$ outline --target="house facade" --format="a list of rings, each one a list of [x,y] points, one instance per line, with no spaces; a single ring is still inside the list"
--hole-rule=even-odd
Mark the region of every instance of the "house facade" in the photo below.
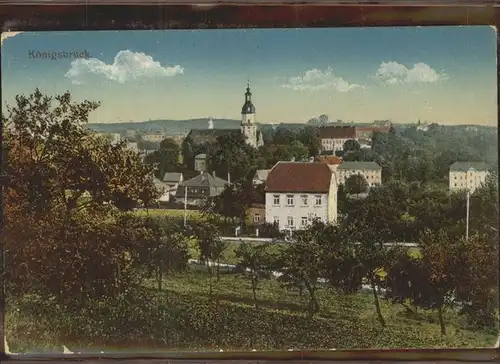
[[[321,141],[321,146],[323,151],[335,153],[337,151],[342,151],[344,144],[347,140],[358,140],[358,138],[355,126],[326,126],[318,129],[319,137]]]
[[[196,171],[203,172],[207,170],[207,155],[203,153],[195,156],[194,161],[194,168]]]
[[[318,162],[326,163],[332,171],[332,172],[336,172],[339,165],[342,163],[343,159],[340,157],[335,156],[331,155],[323,155],[317,157],[316,160]]]
[[[253,179],[253,183],[254,185],[258,185],[266,183],[270,170],[268,169],[263,169],[261,170],[257,170]]]
[[[170,194],[174,197],[176,195],[179,184],[183,182],[183,175],[182,173],[174,172],[166,172],[163,178],[163,182],[168,186]]]
[[[268,175],[265,197],[265,223],[277,224],[280,230],[302,230],[312,223],[315,218],[325,222],[335,223],[337,219],[337,180],[335,175],[325,163],[319,162],[278,162],[271,170]]]
[[[181,203],[185,203],[186,199],[188,205],[194,205],[199,206],[201,205],[210,198],[221,194],[229,183],[229,182],[213,175],[207,172],[202,172],[201,174],[190,179],[180,183],[176,192],[176,202]]]
[[[382,167],[374,162],[343,161],[338,167],[337,172],[339,184],[345,184],[345,182],[350,176],[355,175],[362,175],[367,182],[369,187],[373,187],[382,183]]]
[[[455,162],[450,166],[449,177],[449,187],[450,191],[468,190],[472,192],[479,187],[485,182],[488,175],[488,166],[482,162]]]
[[[150,132],[142,135],[142,139],[149,142],[158,143],[162,142],[165,138],[165,137],[164,133],[160,132]]]

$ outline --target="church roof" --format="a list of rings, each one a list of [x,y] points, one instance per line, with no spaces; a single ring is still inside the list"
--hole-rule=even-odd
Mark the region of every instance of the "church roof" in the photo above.
[[[253,104],[251,100],[251,97],[252,93],[251,93],[249,85],[248,85],[246,90],[245,97],[245,102],[242,108],[242,114],[254,114],[255,112],[255,107]]]

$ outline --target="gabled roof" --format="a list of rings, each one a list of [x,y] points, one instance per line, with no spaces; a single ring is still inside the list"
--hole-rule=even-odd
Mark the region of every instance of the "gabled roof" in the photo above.
[[[267,180],[270,170],[271,169],[263,169],[261,170],[257,170],[255,175],[254,178],[254,179],[263,181]]]
[[[279,162],[270,170],[267,180],[266,192],[279,192],[284,193],[288,192],[295,193],[327,193],[329,192],[332,175],[332,172],[327,164],[319,162]]]
[[[466,172],[470,170],[471,169],[473,169],[477,171],[486,171],[489,169],[486,163],[477,161],[466,162],[462,161],[460,161],[453,163],[450,167],[450,171],[461,172]]]
[[[205,172],[200,174],[195,177],[188,180],[180,183],[180,186],[197,187],[225,187],[229,182],[217,177],[215,177],[209,173]]]
[[[339,165],[338,169],[341,170],[380,170],[383,168],[375,162],[355,161],[344,161]]]
[[[201,153],[197,155],[196,154],[195,159],[203,159],[207,158],[207,155],[205,153]]]
[[[356,127],[352,126],[325,126],[327,127],[322,127],[318,129],[320,139],[355,139],[357,135],[356,131]]]
[[[332,155],[322,155],[317,157],[317,161],[325,163],[329,165],[337,165],[341,164],[343,159],[340,157],[339,157]]]
[[[183,177],[182,173],[174,172],[166,172],[163,178],[163,182],[172,183],[178,183],[182,181]]]

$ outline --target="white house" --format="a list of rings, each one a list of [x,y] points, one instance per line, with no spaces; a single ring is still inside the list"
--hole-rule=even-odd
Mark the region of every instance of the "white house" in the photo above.
[[[268,176],[265,197],[265,219],[267,223],[277,223],[280,230],[299,230],[307,227],[313,220],[317,218],[324,222],[336,223],[337,219],[337,178],[326,163],[318,162],[278,162],[270,171]]]
[[[194,169],[197,171],[202,172],[207,171],[207,155],[203,153],[196,155],[194,159]]]
[[[158,202],[169,202],[170,200],[171,195],[169,190],[169,186],[167,184],[156,178],[154,178],[154,183],[157,189],[160,193],[160,195],[157,199]]]
[[[450,191],[467,190],[473,191],[484,183],[489,172],[486,164],[482,162],[455,162],[450,166],[449,177],[449,187]]]
[[[350,176],[355,175],[362,175],[367,182],[369,187],[373,187],[382,183],[382,167],[375,162],[344,161],[337,167],[338,178],[339,184],[345,184],[345,182]]]
[[[183,175],[182,173],[174,172],[166,172],[163,178],[163,182],[168,186],[170,194],[175,197],[179,184],[183,182]]]
[[[344,143],[348,140],[358,140],[358,135],[355,126],[327,126],[319,128],[319,137],[321,141],[322,150],[332,152],[339,151],[343,150]]]
[[[269,169],[263,169],[261,170],[257,170],[255,175],[253,179],[253,184],[256,185],[262,184],[266,182],[268,176],[270,171]]]
[[[142,137],[143,140],[155,143],[159,143],[163,141],[165,138],[165,134],[161,132],[149,132],[143,134]]]

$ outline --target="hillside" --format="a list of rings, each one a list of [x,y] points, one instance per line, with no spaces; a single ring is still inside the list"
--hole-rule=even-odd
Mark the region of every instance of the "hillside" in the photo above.
[[[208,122],[209,118],[199,118],[201,119],[177,120],[154,120],[142,122],[101,123],[93,123],[88,125],[91,129],[97,132],[110,133],[122,133],[128,130],[134,130],[138,132],[163,132],[169,135],[172,135],[186,133],[193,129],[204,129],[208,128]],[[239,127],[240,120],[220,119],[213,119],[214,127],[220,129],[234,129]]]

